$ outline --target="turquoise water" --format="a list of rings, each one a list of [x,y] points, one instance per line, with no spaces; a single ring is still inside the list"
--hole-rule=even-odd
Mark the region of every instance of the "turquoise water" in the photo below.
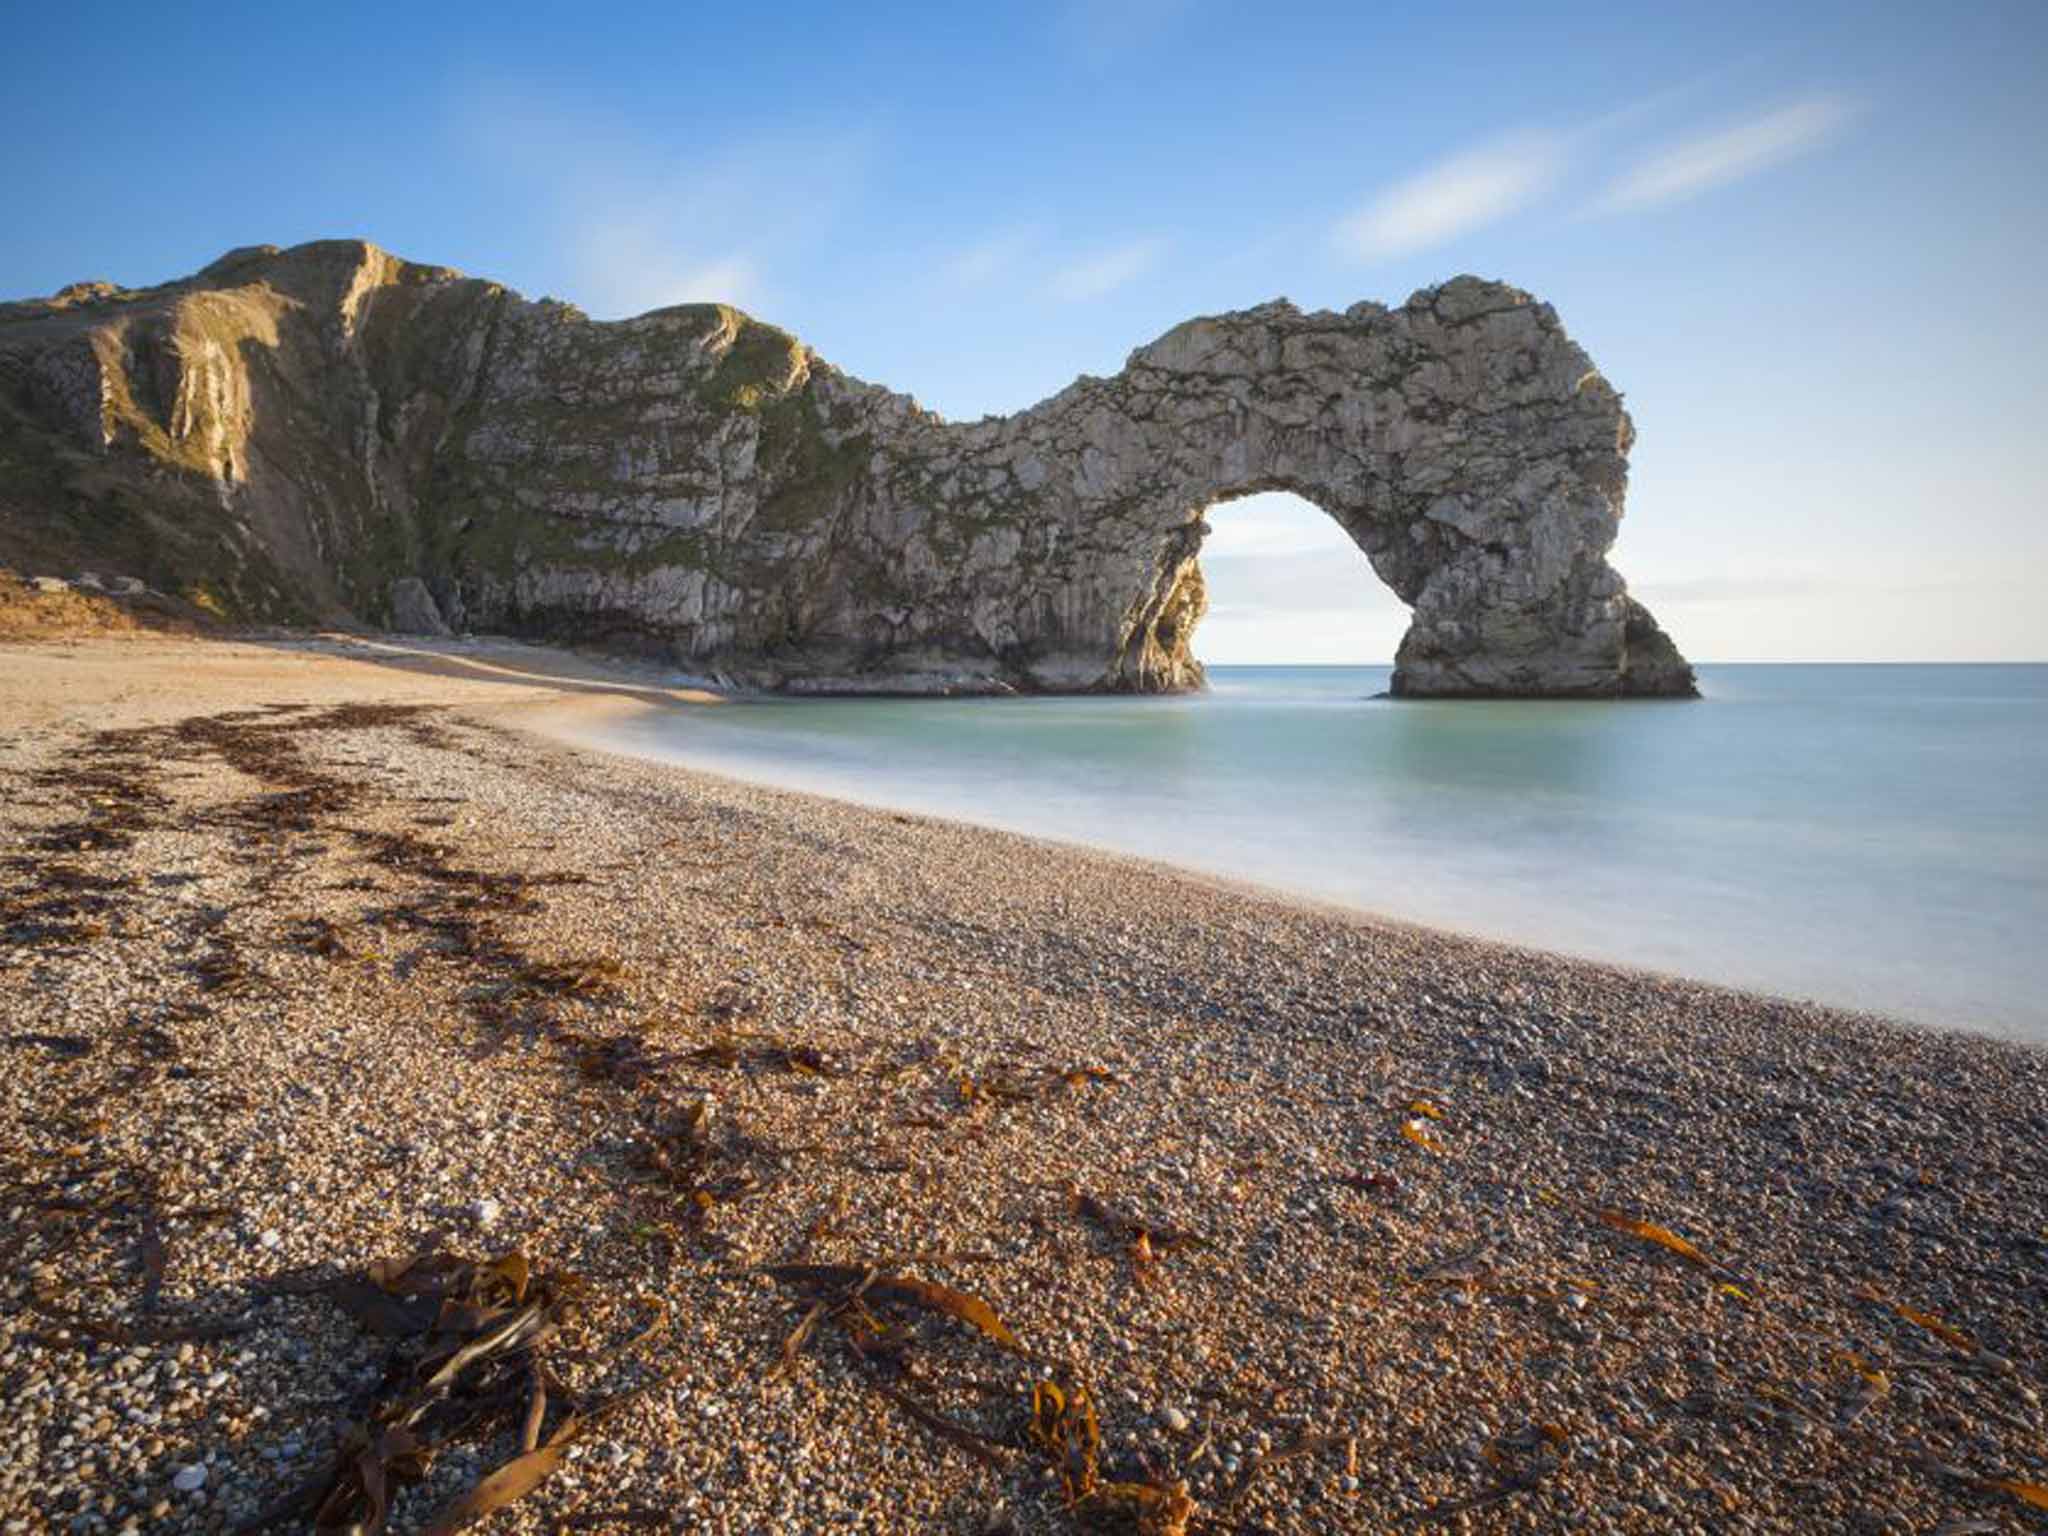
[[[2048,1041],[2048,666],[1786,666],[1702,667],[1699,703],[1396,702],[1382,698],[1387,668],[1214,668],[1208,695],[970,700],[769,700],[639,717],[607,734],[607,744],[756,780],[1123,850],[1437,926],[1940,1024]]]

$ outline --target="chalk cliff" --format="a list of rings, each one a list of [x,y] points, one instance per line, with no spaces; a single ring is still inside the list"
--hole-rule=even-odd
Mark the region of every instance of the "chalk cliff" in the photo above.
[[[464,627],[647,650],[744,685],[806,691],[1179,689],[1202,681],[1190,644],[1205,605],[1198,555],[1208,506],[1256,490],[1291,490],[1328,511],[1415,615],[1398,657],[1395,691],[1412,696],[1690,694],[1692,671],[1605,559],[1622,511],[1631,425],[1618,397],[1546,306],[1509,287],[1463,276],[1390,308],[1304,313],[1283,302],[1187,322],[1136,352],[1114,378],[1086,378],[1018,415],[956,424],[829,366],[792,336],[722,305],[690,305],[612,323],[353,241],[234,251],[191,278],[140,291],[81,283],[49,299],[0,305],[0,563],[123,571],[238,617]]]

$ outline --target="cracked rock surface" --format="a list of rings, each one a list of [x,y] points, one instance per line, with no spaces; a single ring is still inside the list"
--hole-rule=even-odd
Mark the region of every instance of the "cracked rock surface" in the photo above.
[[[650,652],[735,685],[803,691],[1175,690],[1202,684],[1190,642],[1206,605],[1198,558],[1208,506],[1257,491],[1290,490],[1328,511],[1415,615],[1398,655],[1394,691],[1410,695],[1690,695],[1692,670],[1606,560],[1621,517],[1632,428],[1619,397],[1544,304],[1503,285],[1460,276],[1403,304],[1304,314],[1284,301],[1184,323],[1135,353],[1114,378],[1088,378],[1016,415],[956,424],[833,368],[791,336],[722,305],[684,305],[613,323],[349,240],[233,251],[193,277],[140,291],[87,282],[0,313],[0,564],[123,569],[236,617],[483,629]]]

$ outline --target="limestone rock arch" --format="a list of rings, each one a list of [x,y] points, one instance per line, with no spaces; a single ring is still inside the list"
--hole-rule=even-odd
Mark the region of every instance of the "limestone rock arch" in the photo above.
[[[1398,310],[1364,303],[1342,314],[1304,314],[1283,302],[1186,323],[1135,353],[1116,378],[1085,381],[1019,416],[918,437],[913,454],[933,505],[984,485],[992,508],[1047,551],[1038,562],[1003,562],[1027,580],[986,636],[995,651],[1017,653],[1043,685],[1175,689],[1201,682],[1190,644],[1205,603],[1198,559],[1206,508],[1256,491],[1289,491],[1328,512],[1415,615],[1397,658],[1394,692],[1409,695],[1684,695],[1694,691],[1691,670],[1606,561],[1622,513],[1631,425],[1618,397],[1546,307],[1504,286],[1463,278],[1418,294]]]
[[[1397,658],[1394,691],[1415,696],[1690,694],[1692,671],[1606,562],[1622,510],[1631,427],[1618,397],[1545,306],[1516,290],[1466,276],[1402,304],[1306,314],[1283,302],[1187,322],[1136,352],[1113,378],[1086,378],[1015,416],[949,424],[903,395],[840,373],[788,334],[720,305],[684,305],[613,323],[349,240],[235,250],[193,277],[135,291],[95,282],[0,311],[0,560],[126,571],[248,617],[433,622],[650,651],[742,685],[803,691],[1173,690],[1201,684],[1191,642],[1204,606],[1198,558],[1207,506],[1258,490],[1287,489],[1331,514],[1415,615]]]

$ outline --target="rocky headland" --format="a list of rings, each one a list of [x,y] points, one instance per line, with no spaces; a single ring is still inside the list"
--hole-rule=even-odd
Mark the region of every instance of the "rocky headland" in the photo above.
[[[792,336],[723,305],[686,305],[612,323],[350,240],[235,250],[193,277],[135,291],[93,282],[0,309],[0,562],[26,572],[115,572],[229,619],[489,630],[658,655],[732,685],[808,691],[1177,690],[1201,685],[1191,640],[1206,603],[1198,557],[1210,505],[1255,491],[1291,490],[1328,511],[1415,615],[1397,658],[1394,691],[1410,695],[1667,696],[1693,692],[1692,670],[1606,560],[1622,511],[1632,427],[1620,399],[1546,306],[1507,286],[1462,276],[1391,307],[1305,313],[1284,302],[1187,322],[1135,352],[1114,378],[1086,378],[1018,415],[956,424],[832,367]]]

